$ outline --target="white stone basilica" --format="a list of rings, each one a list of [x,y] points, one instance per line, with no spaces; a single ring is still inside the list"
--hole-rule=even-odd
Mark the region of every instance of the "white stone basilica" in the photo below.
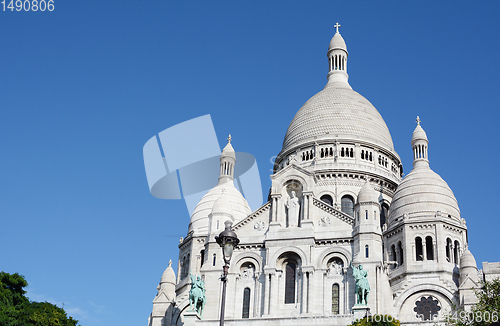
[[[268,202],[252,213],[245,199],[232,183],[236,158],[232,143],[228,143],[222,153],[219,183],[202,198],[191,217],[188,232],[179,245],[178,276],[169,264],[161,278],[148,326],[185,325],[218,325],[221,303],[222,252],[214,237],[224,230],[224,222],[230,219],[241,242],[232,256],[228,278],[225,317],[226,325],[347,325],[352,322],[355,302],[353,270],[351,266],[362,265],[367,272],[370,289],[368,304],[371,314],[389,314],[401,320],[405,325],[439,321],[454,305],[470,306],[476,300],[472,290],[481,278],[474,257],[467,248],[467,228],[453,193],[445,181],[429,167],[429,142],[418,118],[411,142],[414,159],[412,171],[403,178],[401,161],[393,146],[391,135],[381,115],[369,101],[352,89],[348,82],[347,65],[348,54],[346,45],[338,29],[330,43],[327,54],[329,64],[328,81],[325,88],[308,100],[295,115],[286,133],[281,151],[276,160]],[[206,303],[201,319],[189,312],[190,273],[201,276],[206,288]]]

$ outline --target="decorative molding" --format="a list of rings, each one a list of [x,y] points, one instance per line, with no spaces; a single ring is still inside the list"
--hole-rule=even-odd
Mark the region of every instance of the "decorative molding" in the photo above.
[[[236,224],[232,227],[233,230],[237,230],[243,226],[247,224],[257,217],[269,210],[271,206],[271,202],[269,201],[263,205],[254,212]]]
[[[266,226],[265,222],[261,221],[256,223],[255,222],[254,229],[260,231],[264,230]]]
[[[315,244],[318,245],[331,245],[333,244],[338,245],[349,244],[353,242],[353,239],[349,238],[340,239],[342,238],[338,239],[327,239],[315,240]]]
[[[462,232],[464,231],[458,228],[454,227],[444,224],[443,223],[443,228],[446,230],[460,234],[464,233]]]
[[[353,225],[354,223],[354,218],[340,211],[318,199],[315,197],[313,197],[313,205],[334,216],[348,224]]]
[[[401,225],[399,228],[392,230],[385,235],[386,238],[388,239],[397,234],[402,232],[403,228]]]
[[[413,230],[414,229],[422,229],[435,228],[436,224],[419,224],[415,225],[409,225],[409,228]]]

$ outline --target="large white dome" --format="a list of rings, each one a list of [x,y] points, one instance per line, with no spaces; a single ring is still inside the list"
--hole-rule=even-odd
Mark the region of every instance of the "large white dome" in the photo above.
[[[283,142],[282,152],[309,142],[325,139],[350,140],[378,145],[394,153],[393,142],[388,128],[380,114],[372,104],[364,97],[350,88],[347,83],[328,83],[325,88],[307,101],[296,114],[289,126]]]

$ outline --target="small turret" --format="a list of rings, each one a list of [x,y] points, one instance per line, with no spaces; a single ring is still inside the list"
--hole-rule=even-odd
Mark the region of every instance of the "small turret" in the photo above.
[[[153,307],[151,315],[150,314],[148,325],[151,326],[160,326],[167,325],[171,321],[173,312],[174,304],[176,297],[175,291],[176,283],[176,278],[175,273],[172,267],[172,262],[170,259],[169,265],[166,269],[162,275],[160,282],[157,288],[158,292],[153,302]]]
[[[175,298],[175,294],[176,278],[175,273],[172,267],[172,262],[170,259],[169,264],[169,265],[166,269],[162,275],[159,287],[161,289],[159,290],[164,290],[168,298],[173,299]]]

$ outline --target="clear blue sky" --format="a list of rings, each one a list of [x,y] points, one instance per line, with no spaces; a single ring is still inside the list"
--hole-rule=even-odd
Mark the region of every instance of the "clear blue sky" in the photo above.
[[[85,1],[55,0],[55,12],[0,12],[0,172],[0,270],[27,276],[30,299],[61,304],[84,325],[146,325],[157,285],[169,259],[177,263],[179,237],[186,235],[189,218],[184,202],[160,200],[150,196],[143,164],[142,147],[149,138],[172,125],[210,113],[221,145],[231,132],[235,150],[253,154],[257,159],[265,196],[270,186],[271,158],[279,152],[288,124],[304,102],[326,85],[328,44],[338,20],[349,51],[350,85],[374,104],[385,119],[407,174],[412,168],[410,140],[418,114],[430,140],[429,151],[431,168],[442,176],[454,191],[469,229],[469,244],[480,268],[482,261],[500,261],[498,195],[500,151],[495,144],[500,138],[500,82],[499,1],[223,1],[173,1],[161,0]]]

